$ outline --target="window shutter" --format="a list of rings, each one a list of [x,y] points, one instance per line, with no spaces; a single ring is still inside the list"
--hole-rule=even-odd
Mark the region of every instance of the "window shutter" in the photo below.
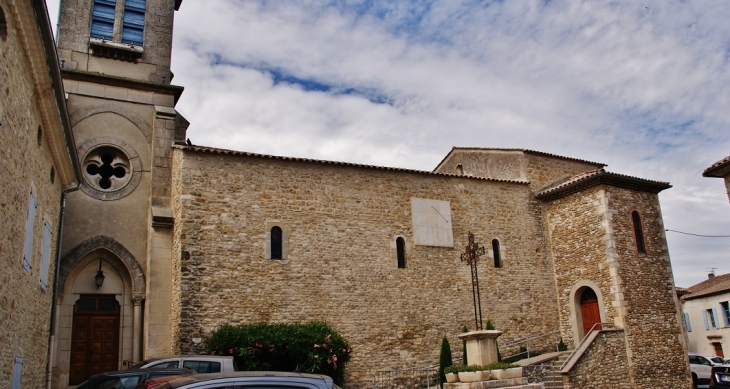
[[[710,313],[706,311],[703,315],[705,328],[707,330],[711,329],[710,328],[707,315]]]
[[[47,290],[50,254],[50,250],[52,234],[50,223],[44,222],[43,248],[42,251],[42,259],[40,271],[40,287]]]
[[[12,384],[11,388],[14,389],[20,389],[21,376],[22,370],[23,362],[21,357],[15,357],[15,360],[13,369]]]
[[[30,196],[29,205],[26,224],[26,230],[24,247],[23,262],[23,267],[26,272],[30,272],[31,268],[32,254],[33,234],[35,217],[36,207],[36,196],[33,190],[31,188]]]
[[[714,319],[715,319],[713,325],[714,323],[714,328],[719,328],[719,323],[718,318],[719,318],[716,312],[716,309],[714,308],[712,308],[712,315]]]
[[[691,327],[689,315],[688,313],[684,313],[684,316],[686,328],[687,332],[692,332]]]
[[[115,17],[116,0],[94,0],[92,15],[91,31],[90,33],[91,37],[112,40],[113,38],[113,33]]]
[[[146,0],[126,0],[124,6],[124,10],[122,34],[122,42],[138,45],[142,45],[145,20]]]

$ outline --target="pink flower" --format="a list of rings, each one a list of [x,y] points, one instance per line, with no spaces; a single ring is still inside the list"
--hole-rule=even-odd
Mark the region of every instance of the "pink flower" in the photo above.
[[[316,355],[314,355],[314,359],[318,359],[318,356]]]
[[[337,356],[335,355],[331,358],[336,362],[337,360]]]
[[[314,344],[314,348],[319,348],[320,346],[318,344]]]
[[[232,347],[229,351],[230,354],[232,354],[234,350]]]

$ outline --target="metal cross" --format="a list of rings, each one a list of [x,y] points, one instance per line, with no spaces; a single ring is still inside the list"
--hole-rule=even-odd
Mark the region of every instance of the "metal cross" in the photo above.
[[[479,256],[485,255],[485,247],[479,247],[478,243],[474,243],[474,235],[470,231],[468,234],[468,244],[465,249],[465,252],[461,254],[461,260],[467,262],[471,269],[472,286],[475,320],[476,330],[483,330],[482,319],[480,294],[479,291],[479,284],[477,270],[477,264]]]

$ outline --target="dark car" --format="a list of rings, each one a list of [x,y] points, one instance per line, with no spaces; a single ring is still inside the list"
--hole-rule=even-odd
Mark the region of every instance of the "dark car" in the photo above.
[[[159,389],[186,389],[219,388],[253,389],[268,388],[274,387],[278,389],[339,389],[329,376],[298,373],[276,372],[257,372],[247,371],[245,372],[198,374],[179,378],[171,381],[159,387]]]
[[[76,389],[132,389],[140,383],[148,379],[174,375],[187,375],[196,373],[192,370],[183,368],[163,368],[159,369],[134,369],[115,371],[98,374],[93,376],[86,381],[77,386]]]
[[[711,371],[710,388],[715,389],[730,388],[730,365],[719,365],[717,366],[713,366]]]

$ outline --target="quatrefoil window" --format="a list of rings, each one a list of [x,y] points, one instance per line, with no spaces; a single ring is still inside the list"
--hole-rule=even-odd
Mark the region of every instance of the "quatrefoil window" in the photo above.
[[[120,150],[113,147],[106,146],[95,149],[88,153],[84,161],[84,176],[88,184],[98,190],[106,192],[115,191],[121,189],[129,182],[132,175],[129,159],[125,153]]]

